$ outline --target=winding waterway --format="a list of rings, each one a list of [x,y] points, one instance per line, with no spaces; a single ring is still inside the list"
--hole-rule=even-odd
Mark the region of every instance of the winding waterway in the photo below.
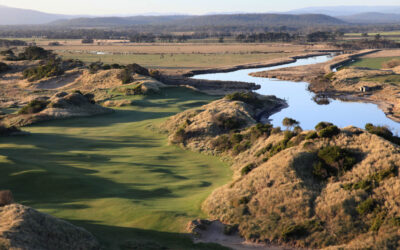
[[[248,69],[225,73],[217,73],[197,75],[192,78],[198,79],[252,82],[262,86],[256,92],[263,95],[274,95],[287,101],[289,107],[271,116],[269,121],[275,126],[281,126],[282,120],[286,117],[290,117],[300,121],[300,124],[303,129],[313,129],[315,125],[321,121],[326,121],[331,122],[341,127],[345,127],[351,125],[364,128],[365,124],[370,123],[387,126],[392,129],[393,133],[399,134],[400,130],[400,124],[386,117],[383,111],[375,104],[355,102],[351,102],[329,99],[329,104],[317,104],[312,98],[316,95],[307,89],[309,83],[303,82],[296,82],[265,78],[251,77],[250,73],[281,68],[292,66],[297,66],[313,64],[325,62],[331,59],[331,56],[318,56],[304,59],[300,59],[293,63],[278,66],[255,69]]]

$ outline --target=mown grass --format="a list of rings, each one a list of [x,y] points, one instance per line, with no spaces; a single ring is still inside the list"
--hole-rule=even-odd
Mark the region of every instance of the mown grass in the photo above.
[[[400,59],[400,57],[380,57],[376,58],[362,58],[346,66],[360,67],[374,69],[381,69],[383,63],[394,59]]]
[[[291,54],[280,53],[264,54],[230,54],[168,54],[164,55],[156,54],[129,54],[125,55],[117,54],[113,55],[113,54],[100,55],[85,53],[70,53],[56,52],[65,59],[78,59],[87,63],[100,61],[109,64],[115,63],[124,64],[129,64],[133,62],[137,63],[145,67],[157,68],[164,69],[201,68],[220,67],[228,65],[234,65],[250,63],[257,63],[271,59],[290,56]]]
[[[215,98],[186,89],[173,88],[164,90],[161,94],[150,97],[128,97],[136,101],[133,107],[119,108],[112,114],[100,116],[49,122],[26,128],[32,135],[21,137],[6,137],[0,139],[0,185],[2,189],[12,189],[17,202],[27,205],[84,227],[94,233],[107,249],[115,249],[126,240],[135,238],[155,240],[174,249],[214,249],[211,245],[195,245],[186,237],[182,233],[187,222],[198,217],[204,217],[200,209],[200,204],[215,188],[228,182],[231,177],[229,167],[217,158],[183,150],[177,147],[168,145],[166,136],[157,132],[156,127],[168,117],[187,108],[207,103]]]

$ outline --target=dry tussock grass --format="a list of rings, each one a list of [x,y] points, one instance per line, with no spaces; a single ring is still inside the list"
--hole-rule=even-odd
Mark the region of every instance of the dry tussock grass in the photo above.
[[[103,70],[93,74],[90,73],[89,70],[84,70],[83,74],[73,82],[65,86],[64,85],[64,89],[78,89],[82,91],[92,91],[98,89],[103,89],[115,87],[123,85],[118,76],[123,71],[120,69],[112,69],[110,70]]]
[[[213,219],[217,219],[229,224],[239,224],[240,233],[248,239],[257,241],[281,243],[304,247],[320,247],[336,245],[346,247],[374,247],[377,236],[382,247],[400,239],[398,227],[390,224],[392,219],[400,216],[400,181],[397,176],[384,179],[374,190],[345,190],[343,185],[362,181],[372,175],[388,169],[400,162],[400,147],[389,142],[375,135],[353,128],[347,128],[339,135],[331,139],[314,139],[311,145],[304,146],[305,143],[309,144],[310,140],[304,141],[299,145],[282,151],[265,162],[255,156],[256,152],[270,143],[277,143],[283,138],[282,134],[260,139],[253,144],[251,148],[233,159],[236,179],[231,183],[214,191],[203,204],[203,208]],[[325,182],[316,179],[312,172],[312,166],[316,159],[315,151],[326,146],[339,146],[355,153],[358,163],[341,177],[332,177]],[[362,216],[357,213],[357,206],[369,197],[379,202],[379,210]],[[246,175],[241,177],[238,173],[241,168],[251,162],[255,163],[259,166]],[[379,214],[384,212],[385,215],[380,226],[377,231],[368,232],[377,219]],[[293,235],[289,233],[295,225],[299,226]]]

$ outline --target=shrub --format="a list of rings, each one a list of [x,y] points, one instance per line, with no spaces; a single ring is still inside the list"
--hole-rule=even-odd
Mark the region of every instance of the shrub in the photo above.
[[[48,102],[46,101],[34,100],[30,102],[25,106],[17,113],[22,114],[32,114],[40,112],[46,108],[48,104]]]
[[[329,146],[319,150],[317,154],[319,159],[313,166],[313,174],[317,177],[322,179],[326,179],[332,176],[339,176],[343,175],[346,171],[350,170],[356,163],[356,160],[350,152],[337,146]]]
[[[54,42],[50,42],[49,41],[48,46],[60,46],[62,45],[58,42],[56,41]]]
[[[362,216],[366,215],[372,212],[376,206],[377,204],[377,203],[373,198],[369,198],[364,201],[358,204],[356,208],[357,212]]]
[[[319,123],[315,126],[315,130],[318,131],[319,131],[330,126],[333,126],[333,124],[328,122],[321,122]]]
[[[143,67],[138,64],[134,63],[135,64],[130,64],[126,66],[126,69],[131,72],[134,73],[139,74],[144,76],[148,76],[150,75],[149,70]]]
[[[281,237],[286,240],[290,238],[298,238],[306,236],[309,233],[304,225],[293,225],[285,228],[282,232]]]
[[[273,129],[272,127],[271,134],[280,134],[278,133],[282,132],[281,128],[279,127],[274,127]]]
[[[235,225],[225,225],[224,228],[224,234],[227,235],[232,235],[236,233],[237,231],[238,233],[238,226],[237,224]]]
[[[330,138],[334,136],[339,134],[341,132],[340,130],[337,126],[333,125],[322,129],[318,132],[318,136],[322,138]]]
[[[84,62],[80,61],[82,60],[76,59],[67,59],[69,60],[62,61],[62,68],[65,69],[72,69],[74,68],[81,67],[85,66]]]
[[[318,138],[318,134],[314,131],[311,131],[313,132],[309,132],[306,136],[305,139],[309,140],[312,139]]]
[[[370,191],[376,187],[379,186],[380,182],[384,180],[385,179],[397,176],[398,172],[398,169],[393,164],[389,169],[383,170],[369,176],[365,179],[355,183],[352,183],[343,185],[344,190],[357,190],[361,189],[363,190]]]
[[[6,63],[0,62],[0,73],[3,73],[9,70],[10,69],[8,65]]]
[[[258,123],[256,125],[250,128],[250,133],[255,136],[269,136],[271,132],[272,128],[272,125],[268,124],[264,124]]]
[[[286,117],[286,118],[283,119],[282,124],[284,126],[288,128],[286,129],[289,129],[294,126],[299,124],[299,122],[291,118]]]
[[[84,44],[93,44],[94,42],[95,41],[91,38],[86,38],[82,39],[81,43]]]
[[[230,138],[226,135],[222,135],[216,138],[216,139],[212,141],[212,145],[216,150],[221,151],[226,151],[232,148],[232,144]]]
[[[35,67],[29,68],[23,71],[23,78],[27,79],[31,81],[39,80],[46,77],[57,76],[63,74],[64,72],[60,64],[60,60],[51,60],[46,63],[46,64]]]
[[[250,172],[256,167],[254,163],[251,163],[247,165],[241,169],[241,174],[242,176],[246,175]]]
[[[231,116],[227,116],[223,114],[219,114],[219,115],[213,117],[213,121],[217,126],[223,130],[228,131],[242,127],[244,125],[244,121],[236,117]]]
[[[368,132],[379,136],[393,143],[400,145],[400,138],[396,136],[394,136],[392,132],[386,127],[382,126],[374,126],[373,124],[367,123],[369,124],[366,124],[365,128]]]
[[[16,60],[41,60],[51,58],[49,57],[53,56],[52,52],[44,49],[40,47],[34,46],[29,46],[24,49],[24,51],[17,56]]]
[[[103,69],[103,63],[101,62],[94,62],[92,63],[88,66],[89,70],[90,73],[93,74]]]
[[[118,64],[115,63],[110,65],[112,69],[119,69],[123,67],[124,66],[122,66]]]
[[[255,93],[251,92],[234,92],[236,93],[229,94],[225,96],[225,99],[235,101],[241,101],[247,104],[251,105],[255,107],[261,107],[263,104],[263,102],[259,99]]]
[[[242,143],[234,145],[233,148],[233,154],[236,155],[242,152],[243,152],[251,147],[251,143],[248,141],[243,141]]]
[[[266,152],[270,151],[273,145],[271,144],[269,144],[263,148],[256,153],[256,157],[258,157],[265,154]]]
[[[297,127],[294,127],[293,131],[297,134],[299,134],[304,130],[299,126],[295,126]]]
[[[240,143],[243,139],[243,135],[239,133],[236,133],[232,134],[230,139],[232,143],[232,144],[236,144]]]

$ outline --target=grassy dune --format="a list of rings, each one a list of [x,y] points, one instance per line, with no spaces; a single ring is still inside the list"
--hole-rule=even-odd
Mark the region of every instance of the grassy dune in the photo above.
[[[0,186],[4,189],[10,189],[14,192],[17,202],[30,206],[60,218],[66,219],[93,232],[108,248],[113,249],[126,240],[134,238],[158,240],[174,249],[185,249],[190,248],[209,249],[213,246],[192,245],[191,241],[181,234],[187,221],[203,216],[199,205],[214,189],[230,180],[231,174],[228,166],[216,158],[182,150],[167,144],[166,136],[157,132],[156,127],[169,116],[188,108],[198,106],[208,102],[215,98],[186,89],[165,89],[162,94],[151,97],[133,97],[136,105],[125,108],[120,108],[114,113],[109,115],[50,122],[26,128],[32,134],[28,136],[4,138],[0,138]]]

